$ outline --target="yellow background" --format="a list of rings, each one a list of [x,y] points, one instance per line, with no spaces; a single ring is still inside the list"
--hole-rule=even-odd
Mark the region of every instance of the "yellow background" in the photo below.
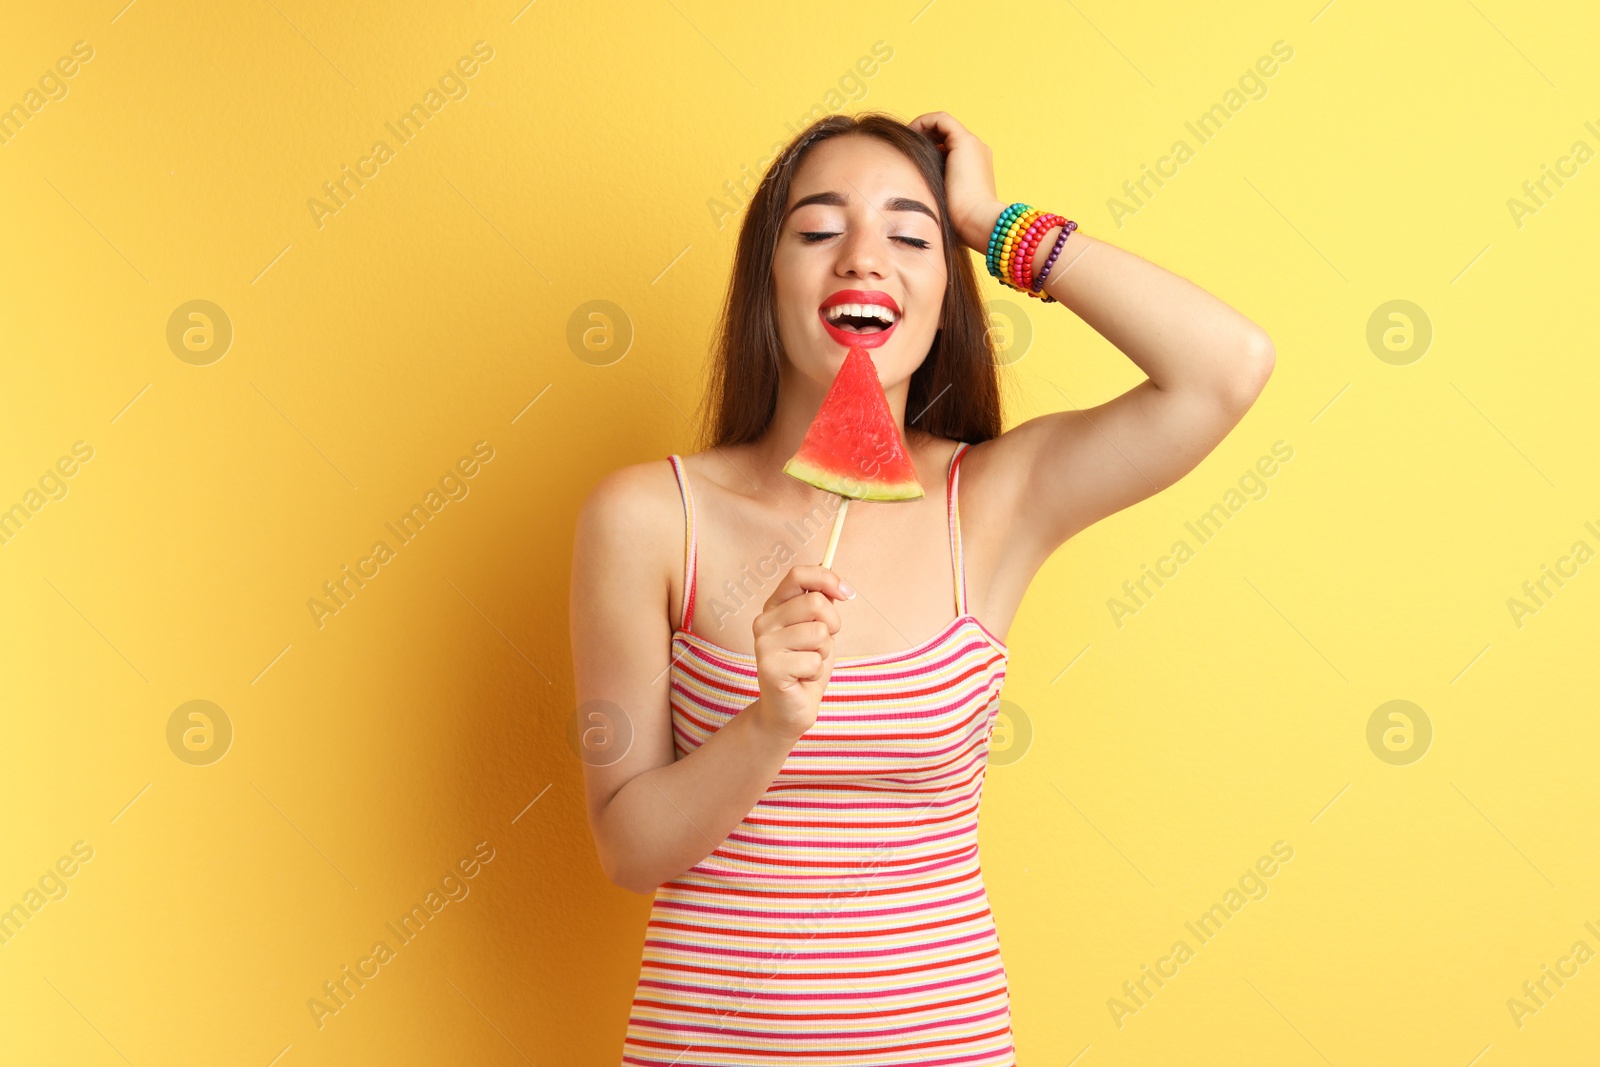
[[[1580,541],[1600,549],[1593,288],[1600,163],[1589,162],[1519,226],[1506,202],[1600,126],[1593,5],[1303,3],[982,5],[953,1],[745,8],[699,2],[320,5],[296,0],[227,4],[19,5],[0,38],[0,106],[19,102],[80,39],[94,52],[0,149],[1,263],[0,508],[20,503],[80,440],[94,452],[0,549],[3,841],[0,908],[20,902],[79,840],[94,852],[0,949],[0,1058],[7,1064],[617,1063],[649,902],[607,884],[592,854],[573,751],[566,587],[575,509],[604,471],[696,448],[691,420],[737,228],[711,205],[820,109],[948,110],[994,148],[1001,198],[1041,204],[1217,293],[1272,335],[1278,369],[1255,409],[1181,484],[1073,539],[1041,571],[1011,632],[1006,729],[1031,724],[1031,747],[991,770],[982,823],[985,869],[1005,953],[1021,1064],[1559,1064],[1584,1062],[1600,1038],[1600,962],[1590,961],[1519,1028],[1506,1002],[1600,925],[1595,642],[1600,562],[1589,561],[1519,627],[1506,602]],[[1065,308],[1030,306],[1031,346],[1010,365],[1007,422],[1105,400],[1143,376]],[[1137,614],[1116,623],[1108,604],[1279,440],[1294,456]],[[494,452],[420,534],[320,628],[306,605],[483,440]],[[494,859],[320,1029],[307,1004],[483,841]],[[481,40],[494,55],[321,226],[308,205]],[[1420,761],[1392,766],[1367,747],[1368,718],[1393,698],[1423,708],[1434,736]],[[1367,346],[1368,317],[1395,298],[1423,308],[1434,336],[1421,360],[1394,366]],[[168,720],[191,699],[220,706],[235,734],[221,761],[190,766],[167,743]],[[167,345],[168,319],[196,298],[221,307],[235,335],[221,359],[195,366]],[[1184,930],[1280,839],[1295,853],[1207,945]],[[1205,145],[1185,130],[1280,40],[1294,53]],[[622,358],[569,345],[572,315],[593,299],[615,303],[633,332]],[[1196,955],[1119,1027],[1107,1003],[1182,938]],[[1182,137],[1195,154],[1120,227],[1107,204]],[[881,40],[893,53],[867,77],[847,77]]]

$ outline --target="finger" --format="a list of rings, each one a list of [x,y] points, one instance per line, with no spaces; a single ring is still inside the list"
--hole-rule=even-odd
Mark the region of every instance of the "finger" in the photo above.
[[[947,141],[955,137],[961,136],[965,131],[964,126],[947,113],[942,111],[929,113],[921,118],[925,120],[919,128],[937,134],[939,138]]]
[[[760,633],[780,633],[791,627],[818,620],[828,625],[830,621],[822,617],[821,605],[826,604],[831,607],[831,601],[823,594],[813,590],[791,599],[763,613],[753,623],[753,629]]]
[[[840,626],[839,616],[833,602],[826,594],[816,591],[809,591],[803,595],[795,597],[774,609],[771,613],[776,629],[813,620],[820,621],[828,627],[830,633],[837,633]]]
[[[818,619],[830,626],[830,633],[838,630],[838,617],[827,594],[814,590],[805,590],[787,600],[773,602],[752,621],[752,631],[758,645],[769,636],[776,636],[779,647],[783,645],[785,638],[782,632],[789,627]]]
[[[791,568],[766,602],[765,607],[769,610],[802,593],[814,590],[839,600],[852,598],[842,587],[843,580],[834,570],[818,565],[797,565]]]
[[[815,681],[821,678],[825,666],[826,656],[820,652],[810,651],[791,653],[801,659],[794,675],[798,680]]]
[[[779,676],[792,678],[798,681],[808,681],[817,679],[820,675],[825,658],[820,652],[812,650],[784,652],[773,658],[772,665]]]
[[[823,595],[812,609],[812,616],[827,625],[830,633],[836,634],[841,626],[840,618],[834,601]]]
[[[820,651],[834,636],[824,622],[814,619],[806,619],[784,627],[776,634],[783,648],[789,651],[812,650]]]
[[[947,141],[949,137],[948,128],[943,120],[943,112],[934,112],[920,116],[908,125],[927,136],[936,143]]]

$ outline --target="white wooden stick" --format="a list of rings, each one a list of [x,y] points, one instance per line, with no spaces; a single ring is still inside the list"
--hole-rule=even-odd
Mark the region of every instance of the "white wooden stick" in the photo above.
[[[831,567],[851,497],[841,497],[842,502],[836,513],[836,518],[832,528],[823,560],[821,565],[826,568]]]

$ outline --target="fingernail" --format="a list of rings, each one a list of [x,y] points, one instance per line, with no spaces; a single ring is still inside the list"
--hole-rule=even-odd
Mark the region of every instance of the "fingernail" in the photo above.
[[[839,585],[840,589],[848,599],[854,599],[856,596],[856,591],[845,581],[841,579]]]

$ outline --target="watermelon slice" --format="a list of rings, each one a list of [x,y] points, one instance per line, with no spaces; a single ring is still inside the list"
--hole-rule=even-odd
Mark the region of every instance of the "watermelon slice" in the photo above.
[[[925,495],[878,377],[876,367],[866,350],[852,345],[797,453],[786,462],[783,471],[809,484],[847,498],[884,501],[915,499]]]

